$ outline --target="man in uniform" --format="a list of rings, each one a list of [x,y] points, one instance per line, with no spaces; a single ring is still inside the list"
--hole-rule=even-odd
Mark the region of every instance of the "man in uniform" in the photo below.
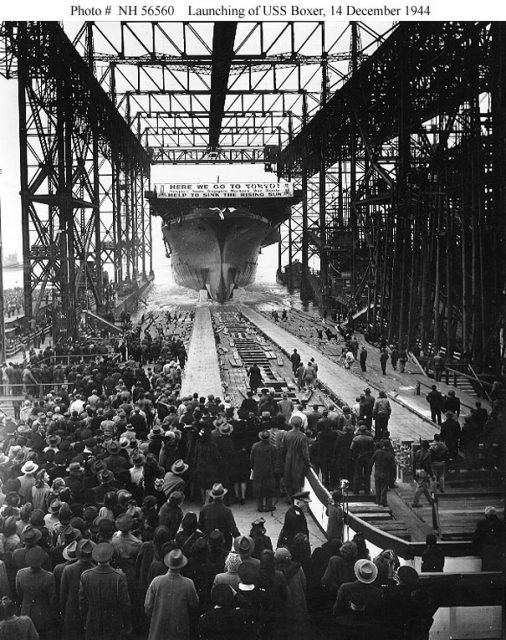
[[[286,512],[283,526],[278,539],[277,547],[285,547],[291,550],[295,534],[302,533],[308,536],[308,530],[307,521],[304,513],[304,509],[310,500],[309,491],[301,491],[292,495],[293,504]]]

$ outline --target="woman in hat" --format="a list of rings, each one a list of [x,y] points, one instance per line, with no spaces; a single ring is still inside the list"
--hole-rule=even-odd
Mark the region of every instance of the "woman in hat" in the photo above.
[[[271,538],[266,533],[265,520],[262,516],[252,522],[249,536],[253,539],[255,546],[251,556],[260,560],[261,554],[265,550],[273,550]]]
[[[4,553],[11,553],[16,549],[21,547],[21,540],[18,534],[16,516],[12,515],[5,518],[3,525],[3,531],[0,537],[1,541],[1,545]]]
[[[188,511],[184,516],[181,522],[181,530],[177,533],[175,538],[177,545],[182,551],[187,558],[191,557],[193,546],[197,539],[201,538],[204,534],[198,529],[198,517],[194,512]]]
[[[181,570],[187,565],[187,560],[179,548],[170,552],[165,556],[164,561],[169,570],[167,574],[154,578],[148,589],[145,600],[145,612],[150,620],[150,624],[148,640],[190,640],[190,615],[197,609],[199,602],[198,596],[192,580],[181,575]]]
[[[259,512],[268,511],[273,511],[275,508],[272,503],[272,499],[275,494],[275,477],[276,459],[277,455],[275,447],[270,443],[270,434],[268,430],[262,430],[259,435],[260,441],[255,443],[251,449],[250,458],[250,465],[252,470],[253,482],[253,493],[257,500],[257,509]]]
[[[354,565],[358,558],[357,544],[347,541],[342,544],[338,553],[330,558],[326,569],[321,581],[322,586],[325,590],[329,602],[334,601],[341,584],[354,581]]]
[[[213,583],[213,587],[218,584],[226,584],[230,586],[236,591],[240,580],[238,574],[238,569],[242,561],[240,555],[234,552],[230,552],[227,556],[224,567],[225,571],[216,575]]]
[[[44,468],[38,470],[35,475],[35,483],[31,495],[31,502],[34,508],[40,509],[47,513],[49,506],[49,496],[51,492],[51,489],[48,483],[49,477],[45,469]]]
[[[57,619],[57,600],[55,582],[53,574],[42,567],[46,557],[45,553],[39,546],[35,545],[26,552],[25,559],[28,567],[20,569],[16,576],[16,590],[21,606],[20,611],[21,615],[29,615],[32,620],[41,640],[51,640],[54,636]]]

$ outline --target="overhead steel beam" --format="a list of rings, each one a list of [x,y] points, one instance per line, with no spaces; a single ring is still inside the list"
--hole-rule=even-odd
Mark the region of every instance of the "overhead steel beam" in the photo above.
[[[237,22],[218,22],[214,24],[211,81],[211,91],[209,121],[209,148],[214,151],[219,144],[221,125],[224,113],[225,103],[227,93],[228,81],[232,60],[234,53],[234,44],[237,27]]]

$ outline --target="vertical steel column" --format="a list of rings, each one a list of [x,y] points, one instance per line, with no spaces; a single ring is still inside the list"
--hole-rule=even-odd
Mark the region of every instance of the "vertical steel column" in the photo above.
[[[488,223],[494,226],[494,234],[490,249],[494,256],[489,259],[490,268],[488,273],[490,292],[493,297],[497,308],[502,310],[503,317],[499,324],[505,332],[504,310],[506,306],[504,293],[506,280],[506,131],[506,24],[502,22],[492,22],[490,27],[492,35],[491,86],[492,129],[492,154],[493,159],[492,182],[493,199]],[[503,362],[504,354],[498,348],[498,371],[503,371]]]
[[[357,174],[357,129],[356,118],[352,116],[350,119],[350,131],[349,135],[350,143],[350,179],[348,208],[349,212],[349,225],[351,232],[351,289],[352,295],[354,295],[358,284],[357,269],[358,226],[356,202]],[[351,62],[352,79],[354,78],[358,68],[358,52],[359,34],[357,22],[351,22]],[[356,105],[361,97],[355,94],[353,99]]]
[[[26,320],[30,322],[33,316],[31,281],[30,242],[29,224],[30,216],[29,188],[28,183],[28,138],[26,92],[28,86],[27,47],[27,23],[19,23],[18,28],[18,100],[20,175],[21,214],[22,232],[24,311]]]
[[[326,197],[327,143],[326,128],[324,124],[321,134],[319,175],[319,222],[320,256],[320,273],[321,299],[321,306],[322,310],[326,309],[328,305],[328,296],[329,292],[328,279],[328,258],[327,235]],[[327,67],[328,63],[323,41],[322,64],[322,82],[321,109],[326,105],[328,96]],[[324,38],[324,30],[322,30],[322,38]]]
[[[301,169],[302,173],[301,177],[303,197],[302,204],[302,227],[301,250],[301,260],[302,266],[300,290],[300,296],[302,301],[307,301],[309,294],[308,269],[309,271],[309,248],[308,225],[308,171],[306,158],[302,158],[301,165]],[[302,103],[302,126],[304,132],[307,123],[308,115],[307,95],[304,92]],[[292,259],[292,251],[290,246],[289,252],[289,262],[291,265]],[[289,229],[290,237],[290,244],[291,246],[291,217]]]

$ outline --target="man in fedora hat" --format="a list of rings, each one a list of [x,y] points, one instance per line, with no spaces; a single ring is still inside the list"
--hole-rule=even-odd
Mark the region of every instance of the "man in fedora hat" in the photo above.
[[[164,563],[168,568],[168,572],[164,575],[155,577],[148,588],[145,599],[145,612],[150,620],[148,640],[190,640],[190,614],[198,608],[199,600],[193,581],[181,575],[181,571],[188,561],[180,549],[174,549],[165,555]]]
[[[83,572],[80,579],[79,596],[79,609],[81,617],[85,622],[85,640],[119,640],[131,632],[130,607],[130,599],[125,575],[120,571],[111,567],[110,562],[114,553],[114,547],[109,543],[103,542],[92,548],[92,558],[98,565]]]
[[[75,461],[70,463],[67,469],[69,475],[64,478],[65,484],[71,491],[74,502],[82,503],[84,498],[83,491],[83,469],[79,462]]]
[[[253,493],[257,501],[257,509],[259,512],[268,511],[273,511],[276,507],[273,506],[272,502],[276,489],[275,470],[276,472],[277,452],[276,448],[270,441],[270,432],[264,428],[259,435],[260,441],[253,444],[250,454],[250,464],[252,471],[253,489]]]
[[[26,559],[26,555],[29,550],[36,546],[40,546],[38,544],[42,537],[41,530],[35,527],[28,523],[22,530],[21,539],[24,546],[13,551],[13,561],[17,570],[28,566]],[[51,570],[51,564],[49,556],[44,550],[45,558],[43,563],[44,569]]]
[[[353,611],[363,612],[372,607],[380,600],[382,591],[372,584],[376,579],[378,574],[378,570],[376,566],[372,561],[365,559],[358,559],[354,565],[354,572],[356,579],[354,582],[343,583],[339,588],[333,610],[334,615],[337,615]]]
[[[173,492],[180,492],[184,494],[186,483],[183,476],[188,471],[189,467],[182,459],[177,459],[172,465],[170,470],[165,474],[163,482],[163,492],[168,499]]]
[[[232,543],[232,539],[240,535],[240,533],[236,525],[232,510],[222,503],[227,491],[221,483],[215,483],[210,491],[210,495],[212,502],[204,506],[200,512],[199,521],[199,527],[204,534],[208,536],[216,529],[220,530],[223,534],[225,541],[225,548],[230,549]]]
[[[128,474],[130,466],[127,458],[122,453],[122,449],[119,442],[114,440],[108,444],[107,449],[109,456],[104,459],[104,462],[106,466],[114,475],[117,479],[122,474]]]
[[[31,490],[35,485],[35,474],[39,467],[33,460],[26,461],[21,468],[22,476],[19,476],[20,486],[18,491],[23,503],[31,500]]]
[[[27,551],[25,559],[28,566],[19,570],[16,576],[16,591],[18,600],[21,604],[20,613],[30,617],[41,639],[51,639],[55,630],[57,618],[57,600],[54,576],[51,572],[42,568],[47,556],[44,550],[36,544]]]
[[[256,558],[252,557],[252,555],[255,549],[255,542],[250,536],[242,535],[234,539],[234,552],[240,556],[242,563],[246,563],[251,565],[258,570],[260,566],[260,560]]]

